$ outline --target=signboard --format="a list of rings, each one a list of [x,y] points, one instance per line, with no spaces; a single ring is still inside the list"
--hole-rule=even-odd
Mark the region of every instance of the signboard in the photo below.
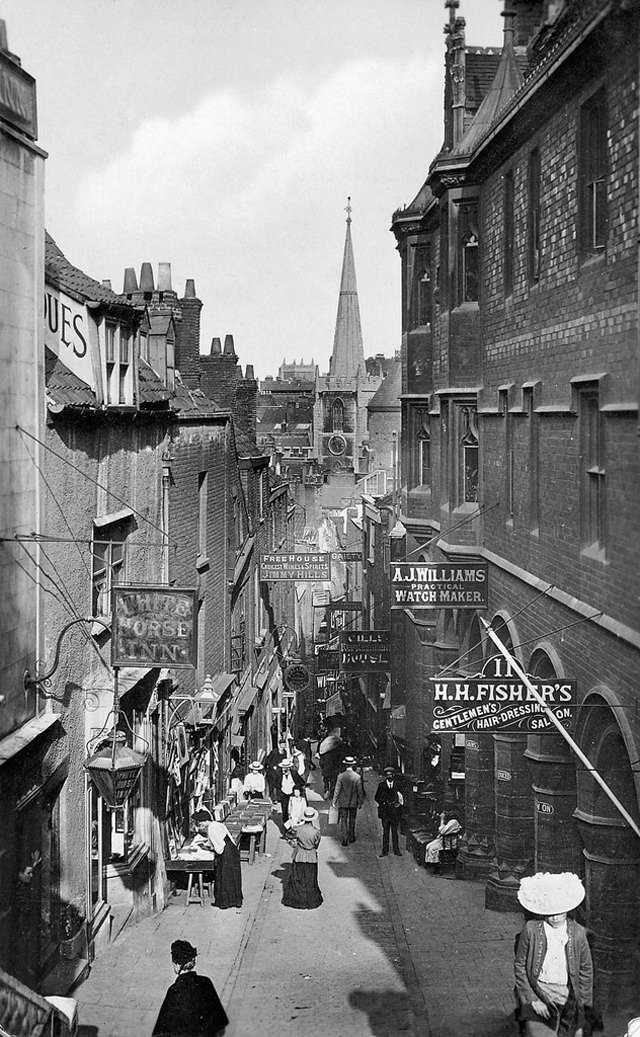
[[[96,391],[97,383],[92,360],[91,337],[96,338],[95,323],[90,317],[86,306],[79,303],[63,293],[47,285],[44,300],[44,343],[67,367],[93,390]]]
[[[330,602],[330,591],[327,589],[314,589],[312,592],[312,607],[315,608],[326,607]]]
[[[307,666],[300,662],[295,662],[287,665],[283,672],[283,680],[286,688],[293,692],[301,692],[307,689],[310,683],[311,675]]]
[[[37,139],[36,83],[34,79],[4,53],[0,49],[0,116],[27,136],[33,140]]]
[[[131,586],[119,585],[112,589],[112,666],[146,668],[156,666],[170,669],[175,668],[195,667],[197,662],[197,625],[196,590],[147,586]]]
[[[362,561],[362,556],[360,552],[342,551],[331,551],[331,558],[334,559],[345,562],[358,562]]]
[[[330,602],[326,607],[330,611],[335,612],[358,611],[363,611],[363,601],[351,601],[343,600],[341,601]]]
[[[432,609],[445,607],[463,609],[486,609],[488,605],[488,563],[482,562],[471,564],[430,563],[418,564],[397,561],[391,565],[391,607]]]
[[[508,730],[523,732],[554,733],[556,728],[530,690],[511,669],[506,660],[492,658],[486,663],[481,674],[470,676],[444,676],[431,678],[433,690],[432,732],[453,731],[489,731],[496,732]],[[577,697],[577,681],[563,678],[547,678],[529,677],[530,682],[565,728],[571,729]],[[496,775],[501,780],[511,780],[508,772]]]
[[[390,668],[390,630],[364,630],[362,631],[344,631],[339,634],[340,648],[340,669],[346,672],[388,672]]]
[[[262,554],[260,558],[260,581],[282,580],[303,581],[319,580],[326,581],[331,580],[330,569],[330,553],[318,552],[278,552],[270,554]]]
[[[325,673],[340,670],[340,652],[336,649],[332,649],[319,645],[316,656],[317,664],[316,668],[318,673]]]

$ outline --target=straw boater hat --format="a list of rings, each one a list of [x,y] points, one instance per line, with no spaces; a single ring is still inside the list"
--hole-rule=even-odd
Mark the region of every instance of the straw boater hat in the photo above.
[[[343,760],[343,764],[346,766],[355,766],[357,761],[355,757],[351,756],[346,756]]]
[[[304,811],[304,819],[311,820],[315,818],[317,813],[315,809],[311,807],[307,807]]]
[[[575,873],[567,872],[557,874],[542,872],[529,877],[522,878],[517,895],[519,902],[527,911],[539,915],[549,915],[558,914],[570,911],[579,905],[585,897],[585,889],[579,877]]]
[[[263,770],[263,766],[259,761],[255,761],[250,764],[250,770],[257,771]]]
[[[390,773],[395,774],[395,767],[389,765],[389,766],[384,767],[383,772],[384,774]]]
[[[292,760],[290,759],[284,759],[279,763],[279,767],[283,768],[291,768],[292,766]]]

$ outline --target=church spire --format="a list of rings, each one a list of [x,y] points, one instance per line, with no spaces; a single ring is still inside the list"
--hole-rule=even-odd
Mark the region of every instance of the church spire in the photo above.
[[[351,200],[349,196],[345,210],[347,212],[346,231],[339,298],[330,371],[330,378],[349,379],[357,379],[359,371],[364,374],[365,362],[351,233]]]

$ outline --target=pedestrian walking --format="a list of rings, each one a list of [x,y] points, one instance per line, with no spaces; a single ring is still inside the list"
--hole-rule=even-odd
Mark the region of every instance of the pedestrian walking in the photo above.
[[[357,762],[353,756],[347,756],[342,760],[346,770],[339,774],[336,783],[333,794],[332,803],[338,810],[338,819],[341,827],[342,841],[342,847],[356,841],[355,829],[356,825],[357,812],[364,802],[362,779],[355,769]]]
[[[207,977],[195,972],[197,949],[186,940],[176,940],[171,945],[171,958],[176,979],[167,991],[154,1028],[152,1037],[218,1037],[223,1034],[229,1021],[212,981]]]
[[[280,762],[280,777],[278,789],[278,795],[281,807],[282,821],[283,829],[289,813],[289,801],[295,787],[299,787],[304,797],[305,781],[293,767],[292,760],[288,758]]]
[[[391,834],[394,855],[403,854],[399,847],[398,832],[401,812],[404,801],[393,766],[386,766],[384,770],[385,778],[379,784],[375,794],[375,799],[378,804],[378,816],[382,823],[382,851],[379,856],[384,857],[388,855],[389,849],[389,838]]]
[[[243,788],[243,792],[245,799],[249,799],[264,798],[266,785],[263,766],[259,761],[255,761],[250,764],[248,773],[244,781]]]
[[[298,748],[294,747],[291,755],[293,767],[306,782],[306,762],[304,753]]]
[[[302,794],[302,789],[298,786],[294,786],[293,792],[289,799],[288,808],[288,816],[284,826],[288,829],[288,835],[295,835],[295,830],[300,824],[304,823],[304,813],[308,803]]]
[[[515,992],[519,1003],[518,1016],[524,1027],[525,1037],[548,1037],[552,1034],[562,1037],[582,1037],[586,1008],[593,1008],[593,966],[586,930],[567,914],[581,903],[585,895],[584,885],[576,874],[566,872],[561,874],[541,873],[521,879],[517,897],[524,909],[536,917],[526,922],[518,939],[515,961]]]
[[[203,808],[194,812],[193,819],[198,833],[192,842],[213,850],[215,855],[213,871],[214,877],[214,905],[220,909],[239,908],[243,903],[241,867],[239,850],[231,838],[229,831],[223,823],[214,821],[209,811]]]
[[[278,800],[279,786],[281,777],[280,764],[289,757],[286,741],[281,741],[276,748],[275,746],[266,757],[264,762],[266,779],[268,783],[270,795],[274,802]]]
[[[295,829],[296,843],[293,850],[293,857],[288,876],[284,886],[282,902],[284,906],[300,909],[315,909],[324,902],[318,883],[318,858],[317,849],[322,838],[319,829],[314,823],[317,813],[312,807],[306,807],[304,814],[304,823]]]

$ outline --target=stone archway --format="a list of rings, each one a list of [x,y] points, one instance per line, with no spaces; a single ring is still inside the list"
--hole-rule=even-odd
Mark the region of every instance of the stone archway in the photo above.
[[[584,765],[577,760],[577,806],[575,816],[584,846],[587,923],[593,934],[593,950],[596,969],[596,1000],[600,1007],[637,1007],[637,993],[640,980],[640,840]],[[601,686],[587,693],[581,707],[576,732],[576,740],[587,757],[617,798],[636,821],[640,820],[640,813],[632,761],[638,762],[638,748],[616,696],[609,688]]]
[[[576,806],[576,785],[575,756],[567,742],[558,733],[529,733],[525,755],[529,763],[532,788],[534,824],[534,870],[556,872],[571,871],[583,876],[582,844],[574,814]],[[553,646],[542,643],[533,650],[526,673],[544,680],[552,680],[566,676],[557,652]]]

